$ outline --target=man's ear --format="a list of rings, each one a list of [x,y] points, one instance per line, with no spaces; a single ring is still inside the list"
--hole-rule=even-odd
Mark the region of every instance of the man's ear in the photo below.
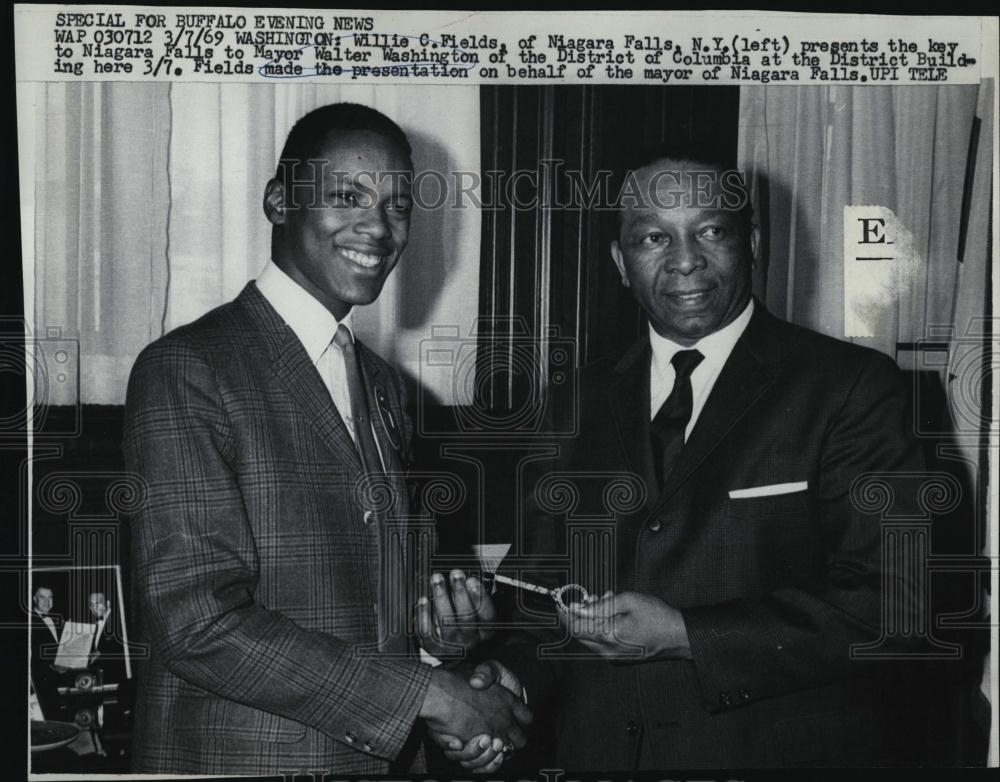
[[[263,202],[263,208],[266,218],[274,225],[283,225],[285,222],[285,189],[282,183],[276,177],[268,181],[265,187]]]
[[[760,227],[755,224],[751,226],[750,241],[750,245],[753,269],[759,266],[760,259],[759,255],[760,243]]]
[[[623,286],[627,288],[630,284],[626,268],[624,262],[624,257],[617,239],[611,242],[611,254],[615,264],[620,274]]]

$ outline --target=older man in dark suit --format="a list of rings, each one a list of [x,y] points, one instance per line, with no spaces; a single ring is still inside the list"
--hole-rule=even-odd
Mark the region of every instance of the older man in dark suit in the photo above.
[[[549,602],[549,628],[543,628],[544,604],[521,614],[535,628],[514,638],[497,657],[522,681],[532,705],[551,699],[558,716],[554,764],[565,769],[644,769],[866,764],[893,762],[891,697],[880,667],[851,652],[878,641],[886,617],[913,628],[922,609],[915,572],[893,562],[883,543],[882,509],[902,517],[918,515],[913,481],[924,467],[908,411],[908,389],[892,360],[880,354],[775,319],[750,292],[757,237],[741,176],[711,161],[655,157],[644,160],[626,181],[618,237],[610,248],[616,267],[649,319],[649,333],[627,350],[584,371],[579,399],[555,401],[555,416],[579,412],[579,436],[560,443],[560,456],[535,481],[525,529],[529,554],[554,563],[596,596],[556,611]],[[612,524],[614,549],[595,556],[578,532],[585,523]],[[558,503],[545,496],[554,478],[574,484]],[[609,497],[602,475],[631,488],[631,497]],[[473,767],[474,748],[448,753]],[[532,574],[551,587],[552,568]],[[869,489],[892,501],[880,510]]]
[[[103,591],[89,593],[87,602],[89,617],[94,626],[94,635],[91,647],[91,654],[88,667],[101,671],[103,684],[125,684],[128,677],[125,648],[120,636],[119,625],[114,616],[113,607]]]
[[[40,585],[35,588],[32,598],[32,609],[30,615],[30,671],[32,683],[44,716],[49,719],[55,719],[59,705],[58,687],[61,676],[53,667],[63,626],[62,615],[52,613],[54,605],[54,592],[49,586]]]
[[[423,587],[434,531],[412,517],[404,474],[411,433],[399,374],[353,336],[349,312],[376,299],[407,244],[410,215],[411,150],[405,134],[391,119],[363,105],[337,104],[311,111],[290,132],[277,173],[264,190],[264,212],[273,225],[270,263],[236,300],[165,336],[143,351],[131,374],[126,407],[125,452],[127,465],[146,480],[146,503],[133,522],[133,566],[141,641],[151,650],[139,673],[135,721],[134,770],[153,773],[270,774],[299,771],[371,774],[416,767],[415,722],[467,738],[480,732],[520,746],[526,707],[500,686],[476,692],[457,673],[423,664],[407,631],[410,608]]]

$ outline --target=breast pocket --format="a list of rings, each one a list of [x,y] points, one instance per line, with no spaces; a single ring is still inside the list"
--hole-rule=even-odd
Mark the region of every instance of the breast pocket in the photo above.
[[[803,515],[809,511],[809,493],[807,488],[791,492],[745,496],[730,494],[727,510],[729,515],[737,517],[754,517],[781,516],[798,514]]]
[[[812,498],[807,490],[791,493],[726,499],[725,517],[719,531],[720,559],[724,563],[726,576],[723,580],[729,589],[727,597],[743,597],[760,594],[805,578],[814,570],[821,545],[821,537],[818,533],[817,516],[812,507]]]

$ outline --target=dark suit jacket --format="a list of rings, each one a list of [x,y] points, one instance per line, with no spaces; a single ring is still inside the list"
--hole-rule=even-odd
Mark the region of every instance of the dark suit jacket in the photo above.
[[[776,320],[758,302],[752,320],[731,354],[662,493],[655,490],[649,432],[649,344],[645,339],[616,359],[598,363],[584,373],[579,398],[579,436],[559,444],[561,454],[536,489],[525,527],[530,554],[567,563],[562,579],[580,580],[593,592],[633,590],[654,595],[683,611],[694,659],[621,663],[593,659],[578,645],[564,646],[562,661],[538,662],[537,638],[553,643],[556,631],[535,630],[516,639],[500,655],[526,682],[529,701],[536,705],[551,692],[558,717],[555,765],[570,769],[603,769],[784,766],[805,763],[838,765],[886,760],[886,721],[875,663],[852,660],[850,646],[878,640],[886,609],[903,622],[920,610],[912,573],[892,572],[890,589],[883,590],[883,527],[876,497],[892,479],[864,482],[866,473],[920,472],[923,462],[912,432],[908,391],[895,364],[886,356]],[[604,553],[593,554],[597,567],[579,561],[603,537],[573,537],[573,523],[606,530],[617,544],[612,568]],[[914,515],[913,485],[903,476],[896,486],[892,512]],[[558,415],[570,414],[576,406],[565,399],[554,406]],[[559,494],[556,472],[565,475],[574,488]],[[801,484],[795,492],[773,493],[779,484]],[[758,488],[760,496],[740,497],[740,490]]]
[[[30,613],[31,641],[31,656],[33,662],[49,664],[54,662],[58,645],[58,639],[53,637],[52,633],[47,625],[34,609]],[[57,635],[61,635],[63,621],[61,616],[55,615],[49,615],[55,626]]]
[[[381,397],[385,411],[372,416],[381,447],[389,462],[390,486],[374,486],[365,478],[356,449],[320,377],[297,338],[251,282],[236,300],[152,343],[138,358],[129,382],[124,439],[126,464],[145,480],[146,502],[131,524],[139,642],[149,644],[150,656],[138,669],[133,766],[141,772],[262,774],[291,769],[320,769],[344,773],[384,773],[410,736],[431,672],[408,652],[402,627],[388,628],[388,619],[409,608],[408,574],[422,566],[414,554],[401,565],[398,545],[385,539],[391,525],[406,525],[409,500],[400,468],[411,436],[398,375],[367,348],[359,346],[371,401]]]
[[[102,632],[94,639],[93,651],[99,653],[90,667],[95,670],[99,668],[102,673],[102,683],[107,684],[120,684],[126,680],[125,659],[125,651],[123,643],[116,635],[112,620],[108,620],[105,624]]]
[[[57,690],[61,677],[51,667],[55,660],[58,647],[58,642],[36,611],[32,609],[30,616],[30,675],[42,710],[47,719],[56,719],[59,701]],[[57,633],[61,635],[63,621],[60,616],[50,615],[55,625]]]

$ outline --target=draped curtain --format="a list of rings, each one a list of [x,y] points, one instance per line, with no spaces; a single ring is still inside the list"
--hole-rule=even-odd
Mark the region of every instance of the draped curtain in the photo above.
[[[843,207],[848,204],[888,206],[910,232],[924,263],[923,271],[882,314],[873,337],[856,339],[895,357],[897,343],[912,343],[926,336],[927,327],[958,326],[962,335],[972,319],[984,317],[991,179],[991,85],[957,86],[741,88],[740,166],[749,172],[768,253],[757,285],[771,310],[783,318],[844,339]],[[969,147],[975,130],[979,140],[974,150]],[[962,247],[964,219],[969,220]],[[966,195],[967,172],[972,191]]]
[[[913,238],[912,248],[920,261],[916,273],[878,313],[871,337],[851,339],[891,355],[903,368],[935,372],[945,393],[954,431],[955,449],[945,455],[962,463],[980,498],[984,498],[989,464],[983,438],[994,413],[988,378],[997,376],[997,358],[989,352],[991,231],[994,133],[992,79],[975,86],[811,86],[792,89],[766,86],[741,88],[739,161],[748,176],[763,240],[754,290],[773,314],[844,340],[844,205],[888,206]],[[978,542],[985,556],[996,552],[987,526]],[[991,686],[987,661],[981,690],[989,698]],[[995,727],[990,749],[992,763],[997,757]]]
[[[142,346],[235,296],[269,259],[270,228],[261,207],[264,183],[271,177],[287,132],[301,115],[322,104],[350,100],[374,106],[396,120],[411,137],[416,171],[456,172],[480,170],[479,97],[476,87],[368,86],[119,83],[19,84],[19,114],[28,116],[21,130],[23,164],[25,237],[35,236],[33,247],[25,247],[26,290],[35,290],[33,303],[26,302],[37,336],[54,335],[79,342],[79,388],[72,383],[50,384],[46,401],[56,404],[122,404],[131,364]],[[440,208],[414,210],[409,247],[376,304],[355,311],[357,334],[382,355],[415,377],[419,374],[420,343],[436,325],[457,326],[467,334],[477,313],[481,217],[475,209],[448,208],[453,199]],[[439,400],[454,402],[451,377],[445,373],[420,379]],[[437,180],[426,179],[425,201],[437,201]]]
[[[981,427],[991,416],[990,400],[981,394],[981,384],[988,372],[989,353],[984,353],[989,306],[993,145],[992,81],[980,85],[868,87],[823,86],[795,88],[753,87],[741,88],[739,160],[748,177],[763,238],[754,289],[775,315],[844,340],[844,205],[877,205],[890,208],[913,238],[913,248],[920,259],[919,271],[880,312],[871,337],[850,338],[889,354],[905,368],[937,371],[946,394],[958,441],[970,465],[981,463]],[[946,346],[947,360],[929,361],[920,342]]]

